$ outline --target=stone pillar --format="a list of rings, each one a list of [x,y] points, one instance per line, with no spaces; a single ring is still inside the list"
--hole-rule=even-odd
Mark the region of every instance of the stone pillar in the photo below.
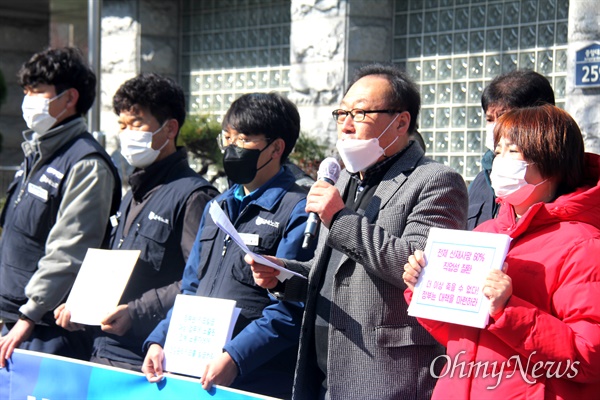
[[[347,2],[343,0],[291,0],[290,69],[290,99],[298,106],[301,118],[301,131],[321,140],[330,147],[335,143],[336,136],[335,123],[330,114],[341,99],[346,70],[346,53],[345,42],[346,36]]]
[[[389,62],[391,57],[393,4],[391,0],[291,0],[290,98],[298,105],[302,122],[302,131],[321,140],[330,147],[334,147],[337,136],[335,123],[331,116],[331,111],[338,107],[347,84],[356,67],[376,61]]]
[[[569,40],[567,70],[566,97],[565,108],[577,122],[584,136],[586,152],[600,153],[600,88],[575,88],[575,71],[576,51],[595,42],[600,42],[600,10],[597,0],[571,0],[569,4],[569,17],[568,32]]]
[[[393,25],[392,21],[394,8],[391,0],[349,0],[348,14],[347,47],[347,77],[345,86],[357,67],[374,62],[389,63],[392,57]]]
[[[113,153],[118,147],[117,135],[118,131],[117,117],[112,110],[112,99],[116,91],[123,82],[137,75],[140,71],[140,60],[141,24],[134,17],[139,15],[137,1],[104,0],[102,9],[101,50],[101,83],[99,99],[101,103],[100,112],[100,130],[106,135],[106,149],[109,154]]]
[[[148,0],[140,0],[140,22],[143,27],[141,34],[141,46],[140,50],[141,64],[141,72],[152,72],[171,78],[179,83],[180,63],[182,56],[180,53],[180,26],[179,9],[180,5],[180,1]]]
[[[116,150],[118,145],[116,138],[118,131],[117,118],[112,109],[112,97],[122,83],[142,72],[154,72],[178,81],[179,67],[179,2],[158,0],[104,0],[102,15],[102,52],[101,56],[102,70],[101,105],[101,129],[106,135],[106,147],[109,154]]]

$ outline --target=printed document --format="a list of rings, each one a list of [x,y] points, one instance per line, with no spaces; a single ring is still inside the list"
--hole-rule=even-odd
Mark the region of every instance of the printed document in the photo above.
[[[492,268],[501,269],[512,239],[508,235],[436,228],[431,228],[424,253],[427,264],[420,275],[407,313],[412,316],[481,328],[485,327],[489,320],[489,302],[482,292],[482,287],[486,277]]]
[[[224,345],[231,340],[234,327],[240,312],[239,308],[235,307],[236,301],[232,300],[180,294],[176,297],[164,348],[165,358],[165,370],[171,372],[198,377],[202,375],[207,364],[222,353]]]
[[[243,249],[245,253],[250,255],[254,261],[271,267],[280,271],[280,273],[276,278],[281,282],[285,281],[293,276],[297,276],[306,279],[303,275],[287,269],[272,262],[261,255],[251,252],[246,245],[243,239],[237,231],[227,216],[216,202],[214,201],[210,204],[209,213],[217,226],[230,236],[232,240],[236,243]]]

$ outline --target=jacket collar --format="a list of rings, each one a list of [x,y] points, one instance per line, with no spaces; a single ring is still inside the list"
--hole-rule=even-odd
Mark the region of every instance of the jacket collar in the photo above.
[[[154,163],[143,169],[136,169],[133,174],[130,174],[129,181],[134,199],[138,202],[142,201],[145,195],[154,188],[165,182],[172,169],[176,164],[183,163],[187,164],[187,153],[184,147],[179,147],[176,152],[159,161]]]
[[[404,152],[393,164],[386,173],[377,187],[371,201],[367,207],[364,215],[370,223],[374,223],[381,209],[383,209],[394,195],[406,181],[408,176],[417,166],[424,156],[424,152],[422,148],[414,142],[410,142],[409,147],[406,148]],[[342,176],[338,182],[344,189],[343,196],[348,189],[348,182],[351,175],[344,169]],[[339,269],[349,258],[348,254],[343,254],[338,265],[336,267],[336,274]],[[326,241],[326,236],[328,236],[328,230],[323,227],[319,237],[319,241]],[[320,236],[325,234],[325,238]]]
[[[283,166],[277,174],[262,186],[250,194],[244,197],[243,203],[247,202],[246,206],[252,204],[256,205],[266,210],[271,211],[285,194],[292,187],[295,182],[294,174],[285,166]],[[239,190],[239,184],[235,184],[226,192],[222,196],[226,202],[233,201],[235,191]]]
[[[396,160],[383,177],[381,181],[378,185],[372,200],[365,211],[365,216],[371,224],[375,219],[381,209],[385,206],[404,183],[409,175],[417,166],[424,155],[424,151],[414,142],[410,142],[404,153]],[[351,174],[344,169],[338,182],[338,187],[343,189],[342,195],[344,198],[349,186],[348,184]]]
[[[27,130],[22,133],[25,140],[21,145],[23,151],[26,157],[35,155],[36,162],[31,170],[35,169],[50,158],[60,149],[65,145],[88,130],[83,117],[77,117],[48,131],[44,136],[40,137],[31,130]]]

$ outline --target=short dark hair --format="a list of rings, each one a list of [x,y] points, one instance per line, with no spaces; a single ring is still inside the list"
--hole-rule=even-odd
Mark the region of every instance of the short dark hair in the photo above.
[[[123,111],[129,111],[136,105],[147,108],[160,124],[163,124],[167,119],[176,119],[180,128],[185,123],[186,113],[185,97],[182,88],[174,81],[167,77],[152,73],[144,73],[128,80],[120,86],[113,97],[113,110],[118,115]]]
[[[54,85],[58,95],[68,89],[73,88],[77,90],[79,94],[79,98],[76,107],[76,112],[81,115],[85,114],[89,110],[93,103],[96,95],[96,76],[86,63],[80,50],[72,47],[66,47],[62,48],[49,48],[41,52],[36,53],[26,62],[21,67],[18,73],[18,82],[21,87],[35,87],[41,84]]]
[[[250,136],[264,134],[270,141],[280,138],[284,140],[285,146],[281,161],[285,161],[292,150],[299,136],[300,128],[300,117],[296,106],[290,100],[274,92],[269,93],[256,93],[244,94],[233,102],[224,117],[222,123],[223,130],[234,129],[240,133]]]
[[[485,113],[490,105],[495,105],[500,106],[508,110],[516,108],[528,107],[545,104],[555,105],[555,99],[554,92],[547,78],[537,72],[530,70],[513,70],[513,71],[500,75],[493,79],[488,86],[485,87],[481,99],[482,107]]]
[[[565,111],[553,105],[547,104],[541,106],[520,108],[516,108],[502,115],[497,121],[494,131],[494,141],[496,146],[501,137],[506,137],[519,148],[526,160],[535,164],[544,178],[558,177],[558,194],[570,193],[582,184],[584,177],[584,144],[582,134],[575,120]]]
[[[403,111],[408,111],[410,115],[410,122],[408,132],[412,132],[416,125],[421,103],[420,94],[417,86],[408,75],[408,74],[400,69],[396,65],[390,64],[373,63],[363,66],[356,71],[345,93],[347,93],[351,86],[363,77],[371,75],[378,75],[387,79],[390,84],[390,95],[388,107]]]

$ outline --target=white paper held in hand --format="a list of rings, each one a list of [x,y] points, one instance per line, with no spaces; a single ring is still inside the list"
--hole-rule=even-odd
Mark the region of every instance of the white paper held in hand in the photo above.
[[[71,322],[87,325],[99,325],[106,315],[117,307],[140,254],[140,250],[107,250],[90,248],[87,252],[70,293],[65,308],[71,312]]]
[[[231,339],[234,327],[240,312],[239,308],[235,307],[237,301],[233,300],[179,294],[176,298],[167,334],[164,348],[165,358],[165,369],[171,372],[200,377],[208,363],[216,358],[223,352],[223,348]]]
[[[489,300],[482,294],[482,287],[488,273],[493,269],[501,269],[512,239],[508,235],[491,233],[435,228],[431,228],[424,252],[427,264],[419,276],[408,311],[408,315],[434,320],[481,328],[485,327],[489,320]]]
[[[216,225],[232,238],[232,240],[240,246],[245,253],[250,255],[254,261],[268,266],[280,271],[280,274],[276,277],[281,282],[294,276],[297,276],[306,279],[303,275],[287,269],[272,262],[261,255],[250,251],[237,231],[227,216],[219,206],[216,201],[212,201],[209,208],[209,213]]]

